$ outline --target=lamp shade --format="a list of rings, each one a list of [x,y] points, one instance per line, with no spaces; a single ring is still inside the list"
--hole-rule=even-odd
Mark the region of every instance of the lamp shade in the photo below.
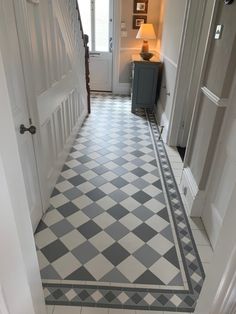
[[[152,39],[156,39],[156,36],[155,31],[153,25],[154,24],[148,24],[143,23],[143,25],[142,23],[136,37],[138,39],[147,39],[145,40]]]

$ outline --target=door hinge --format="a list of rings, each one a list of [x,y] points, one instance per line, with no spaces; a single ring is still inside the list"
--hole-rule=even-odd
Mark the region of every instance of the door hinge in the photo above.
[[[183,130],[185,126],[185,122],[183,120],[181,123],[181,127]]]
[[[33,119],[29,118],[29,124],[32,125],[32,120]]]

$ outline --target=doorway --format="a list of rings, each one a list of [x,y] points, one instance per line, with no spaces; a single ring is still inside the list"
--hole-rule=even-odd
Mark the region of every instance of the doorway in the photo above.
[[[84,33],[89,36],[89,42],[88,44],[89,48],[90,62],[90,84],[91,90],[96,91],[105,91],[112,92],[112,65],[113,55],[112,51],[113,31],[113,0],[92,0],[86,1],[82,0],[78,0],[81,17]]]

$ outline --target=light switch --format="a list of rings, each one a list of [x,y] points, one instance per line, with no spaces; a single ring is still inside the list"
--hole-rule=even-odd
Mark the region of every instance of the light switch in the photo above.
[[[123,20],[121,23],[121,29],[124,29],[122,30],[126,29],[126,24]]]
[[[223,25],[217,25],[214,38],[217,40],[221,39],[223,30]]]

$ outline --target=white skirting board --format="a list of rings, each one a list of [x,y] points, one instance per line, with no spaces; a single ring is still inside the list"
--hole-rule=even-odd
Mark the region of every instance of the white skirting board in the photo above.
[[[158,101],[155,114],[156,116],[157,122],[159,126],[164,126],[163,132],[162,134],[162,138],[165,143],[167,143],[168,136],[169,124],[169,120],[168,120],[163,108],[163,107],[160,101]]]
[[[184,197],[187,208],[188,214],[192,217],[200,217],[202,216],[202,212],[205,201],[205,191],[201,191],[198,187],[190,168],[184,168],[181,183],[181,193],[183,193],[183,197]]]

